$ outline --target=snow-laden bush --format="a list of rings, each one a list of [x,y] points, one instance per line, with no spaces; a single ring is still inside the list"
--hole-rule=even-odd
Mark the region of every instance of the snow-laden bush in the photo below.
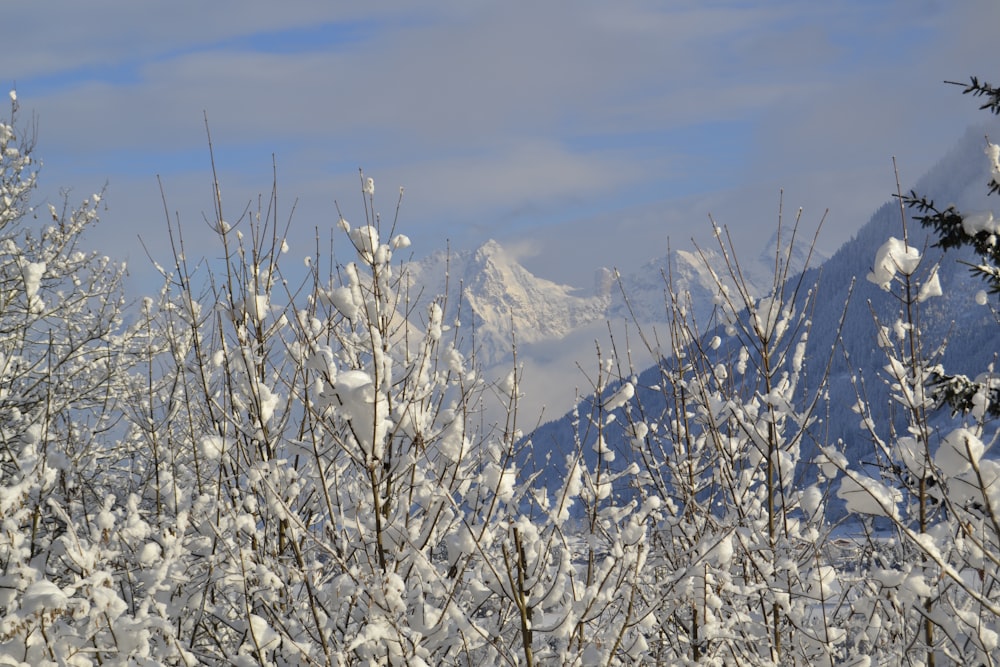
[[[30,149],[11,116],[0,138],[0,664],[422,665],[827,664],[995,664],[1000,641],[1000,467],[991,457],[999,386],[990,367],[974,379],[949,375],[939,362],[941,342],[924,339],[920,310],[947,293],[905,231],[873,252],[871,276],[900,306],[894,320],[875,322],[887,363],[878,370],[907,421],[904,433],[875,422],[862,385],[848,400],[831,392],[832,350],[811,349],[812,312],[822,293],[789,270],[798,224],[776,249],[774,281],[763,298],[752,293],[724,229],[716,227],[721,265],[701,256],[716,278],[716,311],[710,322],[695,322],[689,298],[664,275],[670,318],[666,332],[638,329],[639,340],[662,361],[647,372],[630,367],[630,350],[599,349],[591,392],[574,410],[575,449],[549,460],[518,424],[521,368],[496,383],[483,378],[444,297],[427,300],[399,256],[411,242],[377,214],[375,181],[361,174],[362,222],[338,221],[331,258],[289,247],[277,214],[277,193],[232,218],[217,183],[210,217],[218,262],[189,259],[180,225],[169,223],[174,252],[160,293],[128,307],[122,299],[123,267],[81,250],[85,232],[96,220],[97,195],[76,206],[31,208],[36,177]],[[912,194],[907,198],[948,247],[970,244],[986,256],[977,270],[997,292],[993,214],[964,216]],[[823,434],[829,401],[850,400],[873,447],[872,461],[851,461]],[[845,528],[830,525],[828,505],[846,509]],[[987,146],[995,185],[1000,148]]]
[[[831,664],[840,661],[847,636],[842,626],[845,591],[828,551],[830,527],[826,521],[827,484],[808,472],[814,427],[826,401],[829,358],[809,351],[810,313],[818,296],[814,288],[790,274],[790,257],[800,225],[779,234],[773,282],[767,295],[755,298],[724,229],[715,226],[722,266],[708,266],[715,281],[716,309],[711,322],[695,322],[689,295],[675,290],[671,274],[664,275],[670,317],[667,332],[640,331],[640,338],[661,361],[657,368],[641,373],[629,368],[630,382],[648,385],[641,398],[626,404],[624,432],[631,442],[628,454],[640,465],[639,488],[663,502],[662,519],[654,530],[648,570],[643,574],[644,596],[657,620],[649,629],[650,657],[664,664]]]
[[[120,534],[125,527],[123,497],[114,495],[135,483],[135,467],[139,462],[122,442],[127,432],[122,420],[132,388],[129,375],[143,356],[143,345],[138,328],[123,325],[123,266],[80,248],[81,235],[97,220],[98,193],[76,206],[31,205],[37,175],[31,134],[15,125],[16,100],[13,95],[10,119],[0,124],[0,481],[0,652],[6,664],[89,664],[104,652],[148,655],[146,648],[161,629],[145,620],[146,612],[121,599],[122,587],[132,576]],[[162,656],[177,654],[173,649],[164,649]]]
[[[616,505],[607,498],[608,481],[576,460],[562,489],[540,489],[519,468],[518,373],[492,387],[459,348],[461,327],[443,319],[447,304],[439,299],[415,313],[416,286],[394,254],[410,245],[406,236],[385,229],[377,213],[373,179],[363,178],[364,223],[354,227],[342,218],[337,231],[349,252],[347,261],[296,256],[283,239],[273,204],[228,222],[217,184],[212,221],[222,263],[188,262],[181,227],[169,224],[175,254],[160,293],[127,309],[121,294],[122,267],[80,249],[85,229],[96,221],[97,195],[73,210],[31,209],[35,176],[29,142],[20,141],[12,119],[1,126],[0,289],[0,467],[0,660],[5,664],[586,664],[630,661],[645,656],[649,608],[635,599],[658,503]],[[482,424],[483,404],[499,395],[507,417],[503,424]],[[591,511],[589,531],[578,531],[566,508],[584,502]]]

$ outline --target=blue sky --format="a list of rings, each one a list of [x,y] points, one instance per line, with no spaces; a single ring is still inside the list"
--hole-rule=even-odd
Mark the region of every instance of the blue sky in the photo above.
[[[791,210],[804,206],[806,220],[816,221],[830,208],[823,242],[831,250],[853,233],[894,190],[891,158],[896,155],[905,185],[922,175],[982,113],[943,81],[977,75],[991,81],[1000,4],[985,0],[607,2],[267,2],[259,0],[153,3],[55,0],[7,6],[0,85],[16,87],[23,116],[37,115],[42,172],[40,194],[53,200],[67,187],[72,201],[109,184],[102,224],[92,241],[112,256],[126,258],[139,277],[149,268],[138,237],[157,253],[166,235],[157,175],[161,176],[170,208],[195,240],[203,233],[202,214],[213,209],[203,114],[208,114],[226,209],[233,218],[271,185],[273,153],[284,210],[297,200],[291,235],[292,252],[310,253],[315,228],[332,226],[336,199],[349,220],[362,218],[357,169],[375,177],[380,210],[391,216],[399,186],[407,188],[400,222],[418,254],[498,239],[541,276],[585,287],[600,264],[626,270],[706,232],[709,212],[754,253],[775,227],[779,188]]]

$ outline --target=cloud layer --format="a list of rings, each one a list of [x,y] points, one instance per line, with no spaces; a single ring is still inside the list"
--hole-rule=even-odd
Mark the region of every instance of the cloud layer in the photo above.
[[[830,224],[841,241],[894,189],[890,157],[898,156],[905,180],[914,181],[976,118],[975,105],[941,84],[942,79],[984,76],[1000,10],[988,1],[865,3],[624,2],[478,3],[360,3],[175,2],[163,6],[59,1],[21,4],[6,13],[5,24],[18,28],[6,37],[0,81],[17,86],[22,105],[38,114],[47,193],[65,185],[89,191],[110,182],[104,241],[136,257],[135,234],[157,239],[164,225],[155,174],[162,174],[172,210],[196,224],[211,207],[204,115],[208,117],[226,196],[235,210],[270,188],[273,153],[284,197],[300,200],[293,225],[302,240],[333,219],[333,199],[356,211],[357,167],[376,177],[385,210],[394,209],[397,186],[407,187],[403,220],[423,252],[441,248],[446,238],[465,246],[490,238],[551,245],[571,233],[580,257],[544,267],[549,278],[584,282],[593,256],[612,264],[649,259],[666,249],[666,236],[689,237],[711,212],[755,238],[774,225],[778,188],[784,187],[789,205],[831,210]],[[600,230],[642,226],[625,242],[591,237]]]

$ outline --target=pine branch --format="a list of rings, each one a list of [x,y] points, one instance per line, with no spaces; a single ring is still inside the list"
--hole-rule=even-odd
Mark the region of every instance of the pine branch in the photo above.
[[[939,401],[939,405],[947,405],[951,408],[952,416],[959,414],[965,415],[971,412],[976,406],[975,397],[979,394],[984,394],[989,398],[987,413],[995,417],[1000,417],[1000,387],[994,382],[983,382],[970,380],[966,375],[948,375],[935,372],[931,377],[931,385],[934,397]]]
[[[964,218],[952,204],[943,210],[936,207],[934,201],[918,194],[912,190],[906,195],[902,196],[902,201],[908,208],[916,210],[918,214],[913,217],[925,227],[933,227],[938,240],[932,244],[945,250],[970,246],[981,257],[986,260],[986,264],[969,264],[970,272],[988,282],[990,293],[1000,293],[1000,274],[995,267],[1000,267],[1000,248],[997,244],[995,234],[982,230],[970,235],[963,224]]]
[[[1000,115],[1000,88],[995,87],[984,81],[980,82],[977,77],[971,75],[969,84],[965,84],[952,81],[945,81],[946,84],[964,86],[963,94],[970,94],[974,97],[984,97],[988,99],[978,108],[982,110],[987,110],[996,115]]]

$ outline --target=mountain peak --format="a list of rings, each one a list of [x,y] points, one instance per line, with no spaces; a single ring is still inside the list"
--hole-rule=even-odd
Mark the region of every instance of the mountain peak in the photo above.
[[[488,239],[478,248],[477,252],[489,254],[501,253],[505,252],[500,243],[493,239]]]
[[[490,239],[474,250],[455,253],[450,256],[439,254],[428,258],[410,268],[410,278],[417,284],[421,275],[430,276],[447,272],[449,279],[427,290],[426,298],[432,298],[438,294],[449,293],[449,305],[457,310],[447,316],[457,318],[460,303],[462,320],[475,329],[478,358],[488,365],[505,361],[510,353],[510,342],[515,338],[519,343],[558,340],[581,327],[604,318],[609,295],[583,297],[574,295],[575,289],[534,275],[520,264],[514,254],[509,252],[496,240]]]
[[[472,253],[474,262],[479,263],[490,262],[498,264],[516,264],[516,261],[512,261],[508,254],[501,244],[493,239],[489,239]]]

